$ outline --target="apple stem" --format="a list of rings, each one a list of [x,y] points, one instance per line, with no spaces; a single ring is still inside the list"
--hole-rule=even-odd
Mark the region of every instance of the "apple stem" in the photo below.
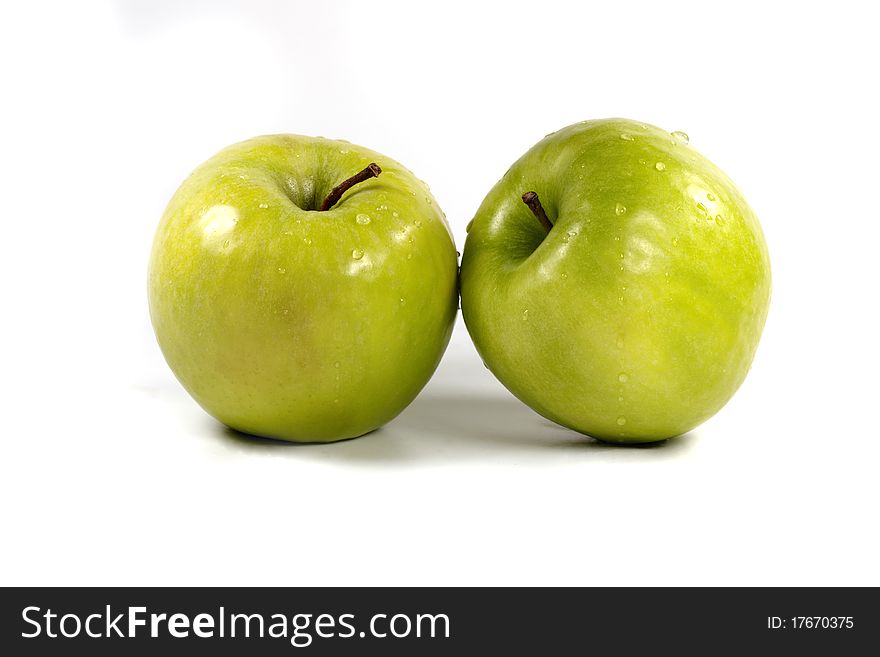
[[[375,163],[371,163],[362,170],[356,174],[345,180],[331,190],[320,207],[320,211],[326,211],[332,208],[340,199],[345,192],[352,187],[371,178],[376,177],[382,172],[381,168]]]
[[[550,221],[538,197],[537,193],[533,191],[529,191],[522,195],[522,199],[548,233],[552,229],[553,225]]]

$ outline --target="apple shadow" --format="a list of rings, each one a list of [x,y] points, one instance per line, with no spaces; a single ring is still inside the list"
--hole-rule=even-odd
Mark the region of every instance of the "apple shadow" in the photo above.
[[[593,460],[626,461],[676,457],[693,447],[695,432],[661,442],[630,445],[609,444],[577,433],[548,421],[511,396],[452,393],[425,390],[401,415],[387,425],[365,436],[335,443],[294,443],[251,436],[218,424],[218,432],[231,448],[246,452],[269,452],[277,456],[366,465],[427,463],[442,464],[481,461],[517,463],[523,461],[569,461],[574,458]]]

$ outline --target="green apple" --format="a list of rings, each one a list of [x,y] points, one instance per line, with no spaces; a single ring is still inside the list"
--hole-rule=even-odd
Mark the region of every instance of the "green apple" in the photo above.
[[[326,442],[360,436],[391,420],[413,400],[435,369],[447,345],[457,308],[457,255],[446,219],[425,184],[394,160],[347,142],[293,135],[275,135],[255,138],[226,148],[195,170],[172,197],[156,233],[149,269],[149,306],[155,333],[166,360],[185,388],[208,413],[232,428],[255,435],[295,441]]]
[[[715,414],[734,394],[749,370],[768,312],[771,283],[768,250],[757,218],[729,177],[689,145],[686,135],[627,120],[613,119],[582,122],[549,135],[514,163],[486,197],[469,228],[461,266],[462,313],[472,339],[487,366],[512,393],[543,416],[582,433],[612,442],[650,442],[683,434]]]

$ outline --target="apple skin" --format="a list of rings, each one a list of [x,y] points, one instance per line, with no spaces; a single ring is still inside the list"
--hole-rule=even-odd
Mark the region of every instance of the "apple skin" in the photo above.
[[[303,442],[326,442],[360,436],[388,422],[409,404],[432,375],[448,343],[457,307],[457,254],[445,217],[425,184],[396,161],[347,142],[293,135],[263,136],[228,147],[196,169],[172,197],[156,233],[149,268],[149,308],[156,335],[167,362],[184,387],[207,412],[231,428],[254,435]],[[316,211],[331,189],[374,161],[382,168],[381,175],[352,187],[331,210]]]
[[[749,371],[767,315],[771,289],[770,256],[757,218],[729,177],[686,143],[686,136],[628,120],[609,119],[583,122],[549,135],[516,161],[484,200],[468,230],[460,272],[462,313],[469,333],[486,365],[514,395],[546,418],[582,433],[610,442],[652,442],[683,434],[711,417],[731,398]],[[520,197],[535,190],[554,226],[547,233]]]

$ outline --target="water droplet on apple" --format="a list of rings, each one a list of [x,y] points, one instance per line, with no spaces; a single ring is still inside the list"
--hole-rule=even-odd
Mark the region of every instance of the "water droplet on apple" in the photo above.
[[[725,222],[723,215],[720,214],[716,215],[715,220],[718,225],[723,225]]]
[[[561,278],[566,279],[567,279],[568,275],[568,274],[564,272],[561,274]]]
[[[458,259],[461,255],[462,254],[458,251],[456,251],[456,256]]]
[[[224,248],[228,248],[230,244],[230,240],[226,239],[228,240],[224,240],[223,245]]]
[[[656,162],[654,166],[657,171],[663,171],[667,168],[666,167],[665,163],[661,162]]]
[[[372,219],[367,215],[362,213],[356,214],[356,222],[361,225],[366,225],[370,223]]]
[[[645,158],[639,158],[639,163],[645,165],[643,164],[647,164],[647,162]]]
[[[527,321],[528,319],[528,309],[527,309],[523,311],[522,315],[522,319],[523,321]]]
[[[466,233],[469,233],[472,228],[474,224],[475,219],[471,219],[466,226]]]
[[[405,303],[405,297],[400,297],[399,301],[401,304]]]
[[[624,416],[621,416],[617,418],[617,423],[619,426],[623,426],[626,424],[627,420]]]
[[[679,239],[678,237],[674,237],[672,241],[673,246],[677,246],[679,243]]]
[[[267,209],[269,206],[269,204],[264,202],[259,204],[259,208],[263,209]]]
[[[675,131],[670,134],[675,140],[682,143],[687,144],[689,143],[689,137],[686,132],[680,131]]]
[[[707,199],[710,201],[714,201],[716,200],[716,196],[712,193],[711,192],[707,193]]]
[[[706,206],[703,203],[699,202],[696,205],[696,206],[701,215],[707,215],[708,213]]]
[[[624,397],[622,396],[618,396],[618,400],[619,402],[623,402],[624,401]]]
[[[336,361],[338,362],[334,362],[334,368],[340,368],[340,362]]]
[[[432,200],[430,197],[426,196],[425,199],[428,205],[432,205]]]
[[[571,230],[570,229],[563,237],[563,241],[564,243],[568,243],[570,239],[578,235],[577,231]]]
[[[303,241],[307,246],[312,244],[312,240],[309,238],[303,238]]]
[[[634,140],[633,136],[627,133],[621,133],[620,135],[620,139],[627,141],[632,141]]]
[[[627,209],[624,205],[618,202],[615,207],[615,212],[617,216],[621,216],[626,213]]]
[[[412,258],[412,253],[408,253],[406,258],[407,260],[411,260]]]
[[[392,211],[392,217],[397,218],[399,217],[399,213],[396,211]]]
[[[618,381],[622,383],[626,383],[629,379],[629,375],[625,372],[621,372],[618,376]]]
[[[361,249],[356,249],[353,249],[351,253],[351,257],[356,260],[360,260],[364,255],[364,251]]]
[[[280,266],[277,270],[279,274],[286,274],[286,269],[281,267]]]

